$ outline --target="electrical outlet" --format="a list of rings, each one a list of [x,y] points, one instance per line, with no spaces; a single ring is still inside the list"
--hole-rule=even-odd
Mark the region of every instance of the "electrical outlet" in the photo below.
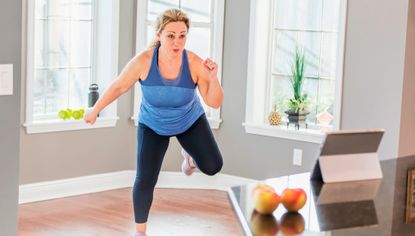
[[[294,149],[293,154],[293,165],[301,166],[302,164],[302,149]]]

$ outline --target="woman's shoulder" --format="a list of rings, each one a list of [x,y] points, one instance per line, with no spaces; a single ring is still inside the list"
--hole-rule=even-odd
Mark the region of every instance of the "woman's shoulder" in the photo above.
[[[147,48],[136,54],[135,59],[137,62],[142,63],[149,63],[151,60],[153,55],[154,47],[150,47],[152,48]]]
[[[138,73],[141,80],[145,80],[146,77],[151,66],[151,62],[154,48],[147,48],[143,50],[135,55],[132,61],[132,67],[136,69],[133,69]]]
[[[190,50],[186,50],[188,58],[188,61],[191,71],[195,71],[195,72],[200,70],[202,68],[200,68],[202,64],[202,60],[197,54]]]
[[[197,62],[201,62],[202,60],[197,54],[190,50],[186,49],[187,54],[188,58],[189,64],[196,62],[197,64]]]

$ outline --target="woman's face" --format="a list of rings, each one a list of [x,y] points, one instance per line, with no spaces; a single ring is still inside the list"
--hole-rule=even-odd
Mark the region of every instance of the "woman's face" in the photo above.
[[[181,55],[182,52],[185,46],[186,41],[187,37],[187,28],[185,23],[180,21],[178,22],[172,22],[167,24],[162,31],[162,32],[157,34],[157,36],[160,41],[162,47],[166,50],[169,55],[174,56]]]

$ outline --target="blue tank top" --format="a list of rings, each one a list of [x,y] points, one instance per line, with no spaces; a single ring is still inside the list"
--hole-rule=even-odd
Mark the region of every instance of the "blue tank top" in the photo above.
[[[161,74],[158,67],[158,55],[159,45],[154,50],[151,65],[148,76],[145,80],[140,81],[142,93],[142,99],[139,117],[139,122],[144,124],[160,135],[171,136],[182,133],[192,126],[195,121],[205,112],[196,92],[196,85],[193,81],[190,72],[186,50],[183,50],[182,63],[180,70],[179,75],[176,79],[172,80],[165,79]]]

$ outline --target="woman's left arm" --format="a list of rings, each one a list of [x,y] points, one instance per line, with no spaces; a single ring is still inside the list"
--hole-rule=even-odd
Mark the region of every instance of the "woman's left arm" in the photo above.
[[[220,107],[223,101],[223,90],[218,80],[217,73],[218,69],[218,65],[213,61],[208,58],[204,61],[198,60],[201,62],[198,66],[198,80],[197,84],[198,84],[199,91],[205,103],[209,106],[216,109]]]

